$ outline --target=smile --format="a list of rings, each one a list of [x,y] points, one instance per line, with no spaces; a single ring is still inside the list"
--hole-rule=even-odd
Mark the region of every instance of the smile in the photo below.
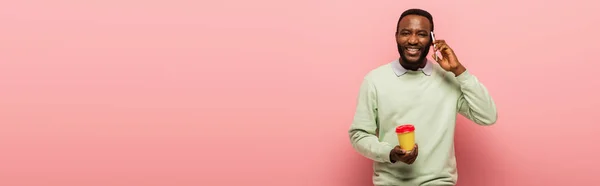
[[[418,55],[420,53],[420,49],[418,48],[408,48],[405,50],[408,55]]]

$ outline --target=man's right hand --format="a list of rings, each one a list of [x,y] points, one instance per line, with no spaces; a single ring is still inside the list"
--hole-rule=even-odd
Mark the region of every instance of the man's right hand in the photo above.
[[[396,146],[395,148],[391,150],[390,155],[390,159],[392,163],[395,163],[399,161],[408,164],[413,164],[416,159],[418,155],[418,146],[415,144],[414,150],[407,152],[399,147],[401,146]]]

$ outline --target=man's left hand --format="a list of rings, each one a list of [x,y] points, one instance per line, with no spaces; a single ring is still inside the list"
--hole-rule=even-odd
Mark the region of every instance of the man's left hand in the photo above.
[[[438,58],[437,61],[444,70],[451,72],[455,74],[455,76],[458,76],[463,73],[466,69],[459,61],[456,56],[453,50],[449,47],[445,41],[446,40],[436,40],[434,43],[435,47],[433,56],[434,60],[436,55],[435,51],[440,51],[441,55],[442,53],[442,58]]]

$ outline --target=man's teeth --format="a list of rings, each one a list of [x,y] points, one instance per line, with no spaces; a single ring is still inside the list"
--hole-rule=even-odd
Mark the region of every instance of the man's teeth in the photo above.
[[[415,52],[419,51],[419,49],[415,49],[409,48],[410,49],[406,49],[411,52]]]

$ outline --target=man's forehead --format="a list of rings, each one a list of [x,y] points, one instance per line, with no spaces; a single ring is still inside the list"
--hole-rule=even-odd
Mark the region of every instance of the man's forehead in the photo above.
[[[407,15],[409,16],[405,16],[400,22],[399,27],[401,29],[426,29],[430,30],[431,26],[431,24],[427,18],[423,16],[417,15]]]

